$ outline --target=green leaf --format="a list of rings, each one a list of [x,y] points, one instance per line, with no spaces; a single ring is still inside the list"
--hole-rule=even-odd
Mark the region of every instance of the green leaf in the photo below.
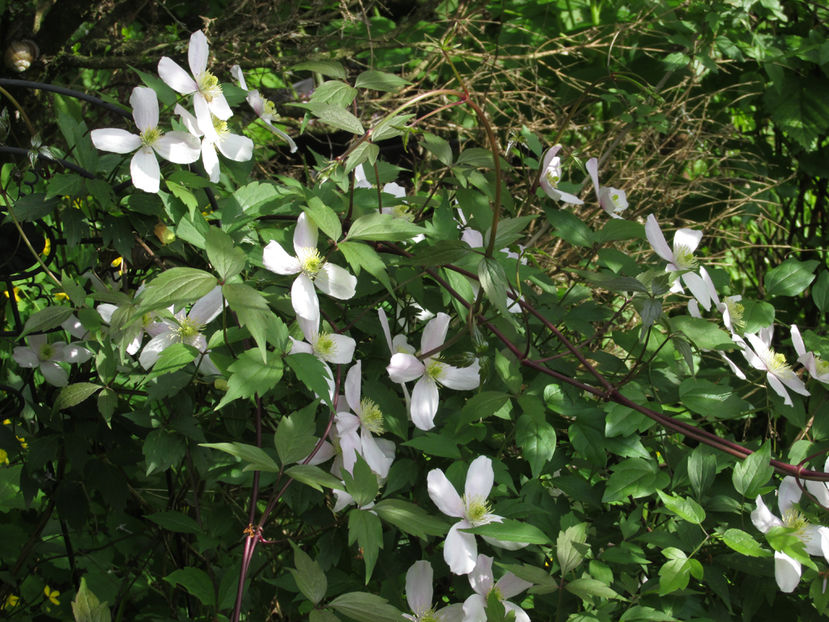
[[[451,166],[453,162],[453,153],[449,142],[442,138],[430,133],[426,132],[422,135],[423,146],[439,160],[444,166]]]
[[[609,478],[601,501],[605,503],[624,500],[629,496],[638,498],[650,495],[660,483],[660,475],[658,466],[655,461],[638,458],[631,458],[612,467],[613,472]]]
[[[283,376],[283,362],[280,356],[272,352],[267,352],[267,357],[264,362],[258,352],[252,349],[244,352],[227,368],[230,373],[227,391],[217,406],[217,410],[234,400],[243,397],[247,398],[256,395],[263,395],[276,386]]]
[[[494,522],[484,525],[463,529],[461,531],[483,535],[501,540],[512,542],[518,542],[534,544],[550,544],[550,538],[542,531],[533,525],[510,519],[505,519],[501,522]]]
[[[310,111],[323,122],[335,128],[347,131],[357,135],[363,135],[365,131],[359,119],[345,108],[331,104],[326,104],[308,104],[307,106]]]
[[[724,331],[720,329],[713,323],[700,318],[696,318],[685,315],[678,315],[668,319],[672,331],[682,333],[695,344],[698,348],[710,350],[723,349],[727,347],[733,347],[734,345],[728,334]]]
[[[524,237],[526,227],[536,216],[521,216],[512,218],[504,218],[499,221],[496,234],[495,245],[495,249],[501,249]]]
[[[464,165],[476,168],[482,167],[487,168],[493,168],[493,163],[492,152],[486,149],[475,147],[462,150],[456,162],[457,165]]]
[[[690,498],[677,496],[672,494],[667,494],[660,490],[656,490],[657,493],[667,508],[685,521],[695,524],[701,524],[706,515],[704,510],[697,502]]]
[[[359,74],[355,82],[355,87],[381,91],[394,92],[411,83],[410,82],[394,74],[373,70],[368,70]]]
[[[343,469],[343,477],[347,492],[353,497],[355,504],[359,507],[365,506],[374,501],[377,495],[379,488],[378,478],[368,465],[363,457],[358,452],[356,462],[353,468],[353,473],[349,473]]]
[[[196,597],[204,606],[211,606],[215,605],[215,592],[213,584],[209,576],[206,572],[198,568],[192,567],[185,567],[174,571],[165,577],[164,580],[173,586],[179,585],[185,589],[188,593]]]
[[[563,576],[575,569],[580,565],[584,558],[585,554],[589,551],[589,547],[586,543],[586,525],[582,522],[581,524],[570,526],[566,530],[559,532],[556,542],[556,556],[559,563],[561,575]]]
[[[380,501],[372,508],[383,520],[392,524],[405,532],[425,540],[430,536],[440,536],[445,534],[447,530],[446,522],[429,514],[422,508],[412,503],[397,499],[385,499]]]
[[[163,472],[179,463],[184,458],[185,446],[181,437],[165,430],[157,429],[149,433],[144,441],[144,445],[142,449],[147,467],[147,476],[157,472]]]
[[[358,622],[401,622],[403,613],[388,603],[384,598],[370,593],[360,592],[349,592],[339,596],[330,602],[328,606]]]
[[[240,326],[248,330],[259,348],[260,357],[263,362],[267,361],[269,357],[267,346],[269,335],[272,342],[277,341],[276,336],[280,334],[279,326],[281,322],[271,310],[264,296],[253,288],[243,283],[225,283],[222,287],[222,293],[228,305],[235,313]],[[281,372],[281,363],[279,367]]]
[[[415,236],[426,233],[424,229],[402,218],[398,218],[391,214],[385,214],[373,212],[359,218],[353,222],[346,237],[347,240],[388,241],[402,241],[410,239]]]
[[[321,199],[315,196],[311,196],[308,200],[308,204],[303,209],[307,215],[320,230],[328,236],[331,240],[336,242],[341,236],[342,232],[340,220],[336,212],[332,209],[323,203]]]
[[[25,336],[32,333],[44,332],[59,326],[72,315],[73,309],[67,306],[50,306],[34,313],[27,319],[21,336]]]
[[[415,437],[403,443],[404,446],[415,448],[429,455],[456,459],[460,459],[461,455],[456,441],[449,437],[437,433],[430,432]]]
[[[194,534],[202,532],[203,528],[192,518],[180,512],[174,511],[163,511],[144,516],[168,531],[179,533],[189,533]]]
[[[58,206],[59,200],[55,197],[46,200],[44,193],[33,193],[24,195],[15,201],[13,208],[15,217],[21,222],[30,222],[39,220],[53,213]],[[34,248],[36,251],[41,249]]]
[[[765,292],[768,297],[783,296],[796,296],[806,289],[815,278],[814,271],[819,264],[817,260],[800,261],[795,259],[788,259],[778,266],[768,271],[764,278],[764,284]]]
[[[201,355],[197,348],[183,343],[173,343],[162,351],[159,357],[152,367],[152,371],[147,376],[148,380],[163,375],[173,373],[184,367]]]
[[[380,152],[379,146],[371,142],[366,141],[357,146],[349,155],[346,161],[345,168],[346,173],[350,172],[360,164],[367,163],[372,166],[376,163],[378,157]]]
[[[341,622],[341,620],[338,616],[328,609],[312,609],[309,614],[308,622]]]
[[[215,276],[202,270],[186,267],[174,267],[163,272],[149,283],[139,297],[140,304],[138,313],[141,314],[151,310],[171,306],[178,306],[195,301],[209,293],[218,284]]]
[[[247,471],[280,472],[279,465],[262,449],[256,446],[237,442],[228,443],[223,441],[222,443],[200,443],[200,446],[219,450],[234,456],[247,463],[243,470]]]
[[[372,512],[355,508],[349,511],[348,532],[348,545],[358,542],[365,564],[365,583],[369,581],[379,555],[379,551],[382,547],[383,539],[382,525],[379,518]]]
[[[290,68],[294,71],[300,71],[305,70],[315,72],[327,76],[340,79],[346,79],[347,74],[341,63],[331,60],[319,60],[315,61],[308,61],[297,64]]]
[[[110,426],[110,422],[118,403],[118,398],[117,394],[112,388],[104,387],[97,396],[97,407],[99,412],[104,419],[108,426]]]
[[[743,316],[744,326],[744,333],[749,334],[754,333],[763,328],[773,324],[775,316],[775,309],[773,305],[764,301],[756,301],[744,299],[741,302],[744,309]]]
[[[612,218],[608,218],[601,230],[596,233],[596,241],[602,244],[613,241],[624,240],[645,239],[644,225],[631,220]]]
[[[394,291],[392,285],[387,273],[385,264],[378,253],[368,245],[356,242],[346,242],[338,243],[338,248],[342,253],[344,257],[355,273],[359,274],[360,270],[364,268],[369,273],[375,277],[390,292]]]
[[[734,394],[729,386],[716,384],[706,380],[694,378],[688,378],[680,384],[679,393],[681,402],[690,410],[703,416],[724,419],[738,416],[750,408],[750,404],[742,400],[738,395]]]
[[[545,421],[539,421],[527,414],[522,414],[516,422],[515,435],[515,440],[522,451],[522,455],[530,465],[533,478],[537,478],[554,455],[556,442],[556,432],[554,427]]]
[[[343,490],[343,482],[339,480],[328,472],[324,471],[318,467],[310,465],[296,465],[285,470],[288,476],[317,490],[322,492],[322,486],[332,489]]]
[[[829,312],[829,271],[824,270],[819,274],[817,281],[813,286],[811,290],[811,294],[814,301],[819,310],[823,313]]]
[[[296,544],[289,540],[289,542],[294,550],[294,557],[295,569],[289,569],[301,593],[307,597],[316,606],[324,597],[327,590],[327,577],[317,562],[299,548]]]
[[[771,450],[768,441],[761,448],[734,465],[732,476],[732,482],[737,492],[749,499],[753,499],[759,494],[760,490],[770,479],[774,471],[770,463]]]
[[[322,399],[330,408],[332,407],[329,387],[325,379],[330,377],[331,371],[318,359],[314,355],[307,353],[294,353],[285,357],[285,361],[297,377],[305,386]]]
[[[589,600],[592,597],[596,597],[610,599],[625,599],[603,582],[592,578],[584,577],[568,582],[565,586],[566,590],[585,600]]]
[[[699,498],[707,489],[713,481],[716,474],[717,458],[706,446],[700,445],[692,451],[688,457],[687,466],[688,477],[692,487]]]
[[[240,273],[244,269],[246,262],[245,253],[237,247],[230,236],[219,228],[211,226],[204,237],[208,258],[223,282]]]
[[[486,256],[481,259],[477,270],[480,283],[490,303],[492,303],[499,312],[506,317],[509,313],[507,309],[507,282],[506,275],[502,267],[495,259]]]
[[[730,548],[743,555],[754,557],[769,557],[773,554],[766,549],[748,533],[742,530],[734,528],[729,528],[722,535],[723,542]]]
[[[548,206],[545,210],[548,220],[555,230],[557,236],[576,246],[589,247],[593,245],[594,239],[594,233],[582,220],[568,210],[564,209],[558,209]]]
[[[680,559],[670,559],[659,569],[659,595],[662,596],[677,591],[685,589],[689,583],[691,571],[691,560],[685,558]]]
[[[277,428],[274,438],[275,447],[283,465],[291,464],[299,461],[306,457],[314,448],[318,441],[315,432],[314,412],[317,402],[313,402],[311,407],[287,416],[283,416]]]
[[[509,395],[505,393],[497,391],[484,391],[474,395],[466,401],[461,411],[461,415],[457,420],[455,428],[456,432],[461,432],[469,423],[482,420],[497,413],[506,408],[507,417],[511,408]]]
[[[81,577],[79,589],[71,604],[73,614],[75,622],[111,622],[111,616],[107,602],[101,602],[87,586],[85,577]]]
[[[370,129],[371,138],[375,143],[384,140],[405,134],[408,128],[405,124],[416,115],[412,114],[406,114],[402,115],[396,115],[392,117],[385,117],[375,126]]]
[[[67,385],[63,387],[54,403],[53,410],[56,412],[63,409],[70,408],[84,401],[96,392],[102,388],[102,385],[85,382],[80,382]]]
[[[83,179],[78,175],[74,173],[57,173],[48,182],[47,187],[46,200],[56,196],[68,196],[73,197],[79,195],[83,190]]]
[[[345,107],[350,105],[356,96],[358,91],[353,87],[343,82],[336,80],[332,80],[324,82],[316,87],[311,97],[311,101],[330,104]]]

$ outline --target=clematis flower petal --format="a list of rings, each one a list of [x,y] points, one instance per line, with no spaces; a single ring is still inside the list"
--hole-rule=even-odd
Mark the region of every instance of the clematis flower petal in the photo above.
[[[439,399],[439,394],[437,385],[433,380],[426,376],[422,376],[415,385],[412,392],[411,407],[410,411],[412,421],[418,429],[425,430],[431,430],[434,426],[434,418],[437,412]]]
[[[687,248],[692,253],[698,246],[703,235],[702,231],[685,228],[680,228],[675,232],[674,239],[674,249],[681,247]]]
[[[221,312],[224,306],[224,301],[222,293],[221,286],[216,286],[207,294],[194,303],[188,315],[189,318],[203,325],[207,324],[217,317]]]
[[[153,151],[148,148],[140,148],[134,155],[131,160],[130,169],[132,181],[136,188],[149,193],[158,193],[160,186],[160,168],[156,157]]]
[[[422,560],[414,562],[407,572],[406,577],[406,594],[407,602],[411,611],[417,616],[431,609],[433,594],[433,570],[431,565],[428,561]]]
[[[534,585],[532,583],[521,579],[511,572],[507,572],[499,579],[495,586],[499,591],[504,599],[510,598],[528,589]]]
[[[193,78],[183,68],[170,58],[166,57],[162,57],[159,61],[157,69],[159,75],[164,82],[174,90],[181,94],[186,95],[198,91],[198,85]]]
[[[304,212],[298,216],[296,228],[294,229],[293,242],[295,251],[299,254],[299,249],[316,249],[318,240],[318,228]]]
[[[789,593],[793,592],[799,583],[801,574],[801,566],[800,562],[781,552],[775,551],[774,555],[775,563],[775,578],[779,588],[782,592]]]
[[[23,346],[15,347],[12,355],[15,362],[22,367],[27,368],[35,368],[39,366],[40,361],[36,353],[30,345],[29,347]]]
[[[209,48],[206,36],[200,29],[192,33],[189,41],[188,52],[188,63],[193,76],[197,77],[204,73],[207,67]]]
[[[359,415],[361,412],[361,384],[362,380],[361,375],[361,362],[359,359],[349,370],[346,376],[345,385],[345,392],[346,402],[355,414]]]
[[[781,515],[786,514],[794,504],[798,503],[801,497],[802,492],[795,478],[791,476],[785,476],[781,482],[778,489],[778,505]]]
[[[519,606],[511,602],[507,601],[502,601],[502,605],[503,604],[507,613],[512,612],[515,614],[515,622],[531,622],[529,615]]]
[[[471,527],[467,521],[463,520],[453,525],[447,534],[444,544],[444,559],[449,567],[451,572],[455,574],[467,574],[474,569],[477,555],[477,543],[474,535],[459,530]]]
[[[189,133],[177,131],[173,131],[165,134],[156,140],[153,144],[152,148],[164,159],[174,163],[183,164],[189,164],[198,160],[201,154],[201,144],[198,138]]]
[[[356,291],[357,278],[351,274],[345,269],[332,263],[326,262],[322,267],[318,273],[315,280],[316,287],[322,292],[335,298],[342,300],[347,300],[351,298],[355,295]]]
[[[382,451],[375,438],[367,429],[363,428],[360,433],[361,447],[361,454],[370,468],[382,478],[386,478],[388,475],[393,459],[391,459]]]
[[[91,130],[90,137],[95,147],[99,150],[122,154],[131,153],[140,148],[142,144],[139,136],[122,129],[116,128],[105,128]]]
[[[92,356],[92,352],[82,346],[75,344],[67,344],[63,349],[61,360],[62,360],[71,364],[82,364],[89,360]]]
[[[467,472],[465,487],[465,497],[469,499],[474,497],[487,498],[491,491],[494,481],[494,473],[491,459],[486,456],[480,456],[471,463]]]
[[[247,161],[251,159],[253,150],[253,141],[247,137],[228,133],[218,141],[217,146],[222,155],[233,161]]]
[[[778,527],[783,525],[782,521],[771,513],[767,506],[759,494],[755,499],[756,505],[756,509],[751,512],[751,518],[752,522],[757,529],[763,533],[767,533],[772,527]]]
[[[448,516],[459,518],[463,518],[465,509],[462,499],[454,487],[445,475],[440,469],[432,469],[427,476],[427,487],[429,496],[441,512]]]
[[[422,377],[425,372],[425,368],[422,362],[413,355],[406,353],[399,352],[392,355],[390,363],[386,368],[392,381],[399,383],[412,381]]]
[[[146,87],[135,87],[132,92],[129,100],[133,110],[133,117],[136,125],[141,132],[158,127],[159,111],[157,96],[154,90]]]
[[[469,596],[463,603],[463,622],[487,622],[487,617],[485,609],[486,605],[485,598],[481,595],[476,593]]]
[[[206,139],[202,144],[202,162],[211,182],[216,183],[220,180],[220,165],[214,144]]]
[[[327,336],[334,343],[330,353],[323,357],[328,362],[336,364],[349,364],[353,359],[353,354],[356,347],[356,341],[351,337],[344,335],[332,333]]]
[[[293,283],[291,289],[291,300],[293,308],[297,315],[310,320],[318,320],[320,316],[319,306],[319,302],[313,282],[306,274],[300,273]]]
[[[421,353],[429,352],[443,345],[445,341],[448,328],[451,319],[448,314],[441,312],[428,322],[424,329],[421,340]]]
[[[272,240],[265,247],[263,251],[263,264],[266,269],[277,274],[284,275],[292,275],[301,272],[301,266],[299,261],[296,257],[289,255],[279,243]]]
[[[661,229],[653,214],[649,214],[646,220],[645,229],[647,239],[654,250],[661,258],[670,263],[673,263],[674,259],[673,253],[667,242]]]
[[[686,286],[687,286],[696,300],[708,311],[711,306],[711,297],[708,287],[701,276],[692,272],[685,272],[681,277]]]
[[[58,363],[51,361],[44,361],[40,363],[39,368],[47,382],[48,382],[54,386],[62,387],[68,385],[68,374]]]
[[[472,365],[462,368],[458,368],[444,363],[441,372],[439,379],[440,384],[455,390],[471,390],[477,388],[480,384],[480,365],[477,358]]]
[[[476,562],[473,570],[470,572],[468,577],[470,585],[475,592],[485,597],[494,586],[494,581],[492,569],[493,558],[482,554],[477,556]]]
[[[145,345],[139,356],[139,362],[144,369],[150,369],[158,359],[162,352],[176,342],[176,335],[172,331],[165,332],[154,337]]]

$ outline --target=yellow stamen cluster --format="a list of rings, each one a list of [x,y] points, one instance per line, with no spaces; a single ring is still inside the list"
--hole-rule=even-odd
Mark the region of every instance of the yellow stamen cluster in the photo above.
[[[674,253],[675,263],[679,269],[686,270],[692,269],[696,266],[697,262],[696,258],[693,256],[693,252],[688,246],[680,245],[674,248]]]
[[[204,72],[198,79],[198,90],[209,104],[215,96],[216,97],[222,94],[222,90],[217,77],[209,72]]]
[[[805,532],[805,528],[809,526],[809,523],[800,511],[792,507],[783,513],[782,520],[784,526],[795,530],[795,531],[798,536],[802,536]]]
[[[336,346],[334,341],[328,333],[320,333],[314,347],[315,352],[324,358],[335,353]]]
[[[818,357],[815,357],[815,365],[817,374],[822,375],[829,373],[829,362],[825,361]]]
[[[324,260],[317,249],[310,249],[302,262],[301,270],[307,275],[312,278],[316,276],[324,264]]]
[[[784,372],[790,369],[790,367],[787,363],[784,355],[780,353],[776,353],[770,349],[769,351],[771,356],[767,364],[768,370],[773,373],[778,372]]]
[[[730,316],[733,329],[739,332],[743,330],[744,326],[744,318],[743,320],[744,309],[743,305],[736,301],[730,298],[726,298],[724,302]]]
[[[425,375],[431,379],[436,381],[439,380],[443,373],[444,365],[440,360],[436,359],[432,359],[426,364],[425,371]]]
[[[221,138],[229,133],[227,122],[220,119],[214,115],[211,115],[214,129],[217,135]]]
[[[199,335],[202,327],[201,324],[189,318],[185,318],[179,323],[178,334],[184,342],[190,340]]]
[[[373,400],[367,398],[363,398],[360,403],[361,412],[360,417],[361,424],[373,434],[378,435],[383,434],[384,428],[383,414],[381,410]]]
[[[490,507],[485,497],[478,496],[474,496],[470,498],[463,496],[463,502],[466,509],[466,517],[474,526],[481,521],[490,513]]]
[[[269,119],[273,118],[276,114],[276,109],[274,104],[269,100],[265,99],[263,102],[263,107],[262,118],[266,118]]]
[[[162,136],[162,132],[156,127],[152,127],[147,129],[140,134],[140,138],[143,145],[147,147],[152,147],[153,144]]]
[[[43,361],[50,360],[54,354],[55,350],[52,344],[44,343],[40,347],[37,353],[39,359]]]

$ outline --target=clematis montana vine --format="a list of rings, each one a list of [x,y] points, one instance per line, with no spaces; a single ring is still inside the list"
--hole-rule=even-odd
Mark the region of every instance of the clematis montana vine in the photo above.
[[[290,256],[278,242],[272,241],[268,243],[263,252],[263,263],[265,268],[279,275],[298,275],[291,288],[291,300],[294,310],[300,318],[311,321],[319,321],[319,303],[315,288],[333,297],[343,300],[349,299],[355,295],[357,279],[343,268],[326,261],[317,250],[318,229],[303,212],[299,215],[293,237],[295,256]]]
[[[741,346],[743,354],[750,365],[756,369],[766,372],[766,379],[769,385],[778,395],[784,399],[784,404],[788,406],[794,406],[786,387],[804,396],[810,395],[803,382],[795,373],[787,362],[783,354],[777,353],[770,347],[773,327],[770,326],[756,333],[746,335],[745,338],[748,342],[733,334],[732,339]]]
[[[794,477],[786,476],[782,481],[778,490],[778,505],[782,518],[773,515],[759,494],[756,499],[756,508],[751,514],[751,519],[756,528],[766,534],[772,527],[786,527],[795,529],[795,534],[803,543],[807,552],[811,555],[822,555],[829,563],[829,527],[810,525],[795,506],[800,500],[801,490]],[[780,591],[793,592],[800,580],[801,570],[801,563],[785,553],[776,551],[774,555],[775,561],[775,577]]]
[[[237,81],[241,89],[247,91],[246,100],[259,119],[263,121],[271,132],[283,139],[289,144],[291,153],[297,152],[297,145],[290,136],[273,125],[273,120],[276,115],[276,110],[274,104],[269,100],[263,97],[258,90],[248,90],[246,82],[239,64],[231,67],[231,74]]]
[[[188,62],[192,75],[190,75],[169,57],[162,57],[158,64],[158,72],[163,81],[174,90],[185,95],[193,94],[193,107],[201,129],[212,142],[217,142],[219,138],[214,129],[213,116],[225,122],[233,114],[223,94],[217,78],[207,70],[209,48],[206,37],[203,32],[197,31],[191,34],[188,50]]]
[[[114,128],[94,129],[90,134],[93,144],[100,150],[123,154],[135,152],[130,164],[131,178],[135,187],[146,192],[157,193],[160,187],[160,170],[156,154],[169,161],[180,164],[188,164],[196,161],[199,157],[200,147],[198,139],[188,133],[175,131],[164,134],[158,128],[159,109],[156,92],[147,87],[134,87],[130,99],[135,123],[139,131],[137,135],[122,129]]]
[[[681,279],[704,308],[710,308],[710,296],[707,288],[699,275],[690,271],[697,265],[693,254],[702,238],[702,232],[685,228],[678,229],[674,235],[673,248],[669,247],[662,231],[654,216],[650,214],[646,219],[645,230],[647,239],[654,250],[661,258],[668,262],[665,270],[669,272],[677,272],[681,274]],[[683,288],[677,279],[671,288],[671,292],[682,292]]]
[[[304,342],[291,337],[292,343],[291,353],[305,353],[312,354],[324,363],[327,369],[326,383],[328,383],[330,396],[333,397],[335,387],[332,373],[327,363],[340,364],[347,364],[352,361],[356,343],[353,338],[335,333],[319,332],[320,317],[315,320],[308,320],[299,316],[297,321],[305,338]]]
[[[561,148],[560,143],[548,149],[544,156],[539,181],[540,186],[549,197],[555,200],[571,204],[583,204],[583,201],[574,195],[558,190],[557,186],[561,178],[562,172],[560,159],[557,154]]]
[[[403,614],[403,617],[412,622],[461,622],[463,618],[463,610],[461,604],[453,604],[436,611],[433,607],[433,570],[431,564],[424,560],[418,560],[408,570],[406,576],[406,598],[412,614]]]
[[[463,605],[463,622],[487,622],[486,607],[488,595],[494,590],[506,613],[513,612],[515,616],[515,622],[531,622],[528,614],[519,606],[506,600],[530,588],[533,584],[522,579],[510,572],[506,573],[495,583],[492,568],[493,558],[482,554],[478,556],[475,566],[469,576],[470,584],[475,593],[466,599]]]
[[[798,360],[809,373],[811,377],[825,384],[829,384],[829,364],[813,352],[807,352],[800,331],[796,325],[792,325],[791,330],[791,336],[794,348],[798,356]]]
[[[412,354],[401,352],[393,354],[387,370],[392,381],[400,383],[418,380],[412,392],[410,412],[413,423],[421,430],[428,430],[434,428],[434,418],[437,412],[439,395],[438,384],[456,390],[471,390],[480,386],[479,363],[477,358],[472,365],[462,368],[455,367],[441,361],[438,355],[429,355],[422,361]],[[450,320],[446,313],[439,313],[424,328],[421,341],[421,353],[428,353],[442,346],[445,340]]]
[[[598,176],[598,162],[597,158],[591,158],[586,162],[585,167],[591,178],[597,198],[602,208],[613,218],[622,218],[621,213],[628,208],[628,204],[625,191],[607,186],[600,186]]]
[[[66,386],[68,382],[68,373],[58,363],[83,363],[91,358],[92,353],[84,347],[59,341],[49,343],[45,334],[29,335],[26,339],[28,345],[15,347],[12,354],[15,361],[22,367],[39,369],[48,383],[57,386]]]
[[[451,571],[456,574],[468,574],[475,568],[477,553],[477,543],[474,535],[460,530],[504,520],[501,516],[490,513],[490,507],[487,500],[494,482],[494,474],[491,461],[487,456],[480,456],[471,463],[467,473],[463,498],[459,495],[441,469],[432,469],[427,476],[427,483],[429,496],[441,512],[448,516],[461,519],[450,528],[444,544],[444,558]]]
[[[220,165],[216,152],[217,147],[221,154],[232,161],[246,161],[251,159],[253,151],[253,141],[247,137],[234,134],[229,131],[227,123],[211,115],[212,132],[208,133],[202,126],[198,119],[177,103],[175,113],[180,115],[182,121],[192,136],[198,139],[204,137],[201,143],[201,149],[202,161],[210,180],[215,183],[220,180]]]

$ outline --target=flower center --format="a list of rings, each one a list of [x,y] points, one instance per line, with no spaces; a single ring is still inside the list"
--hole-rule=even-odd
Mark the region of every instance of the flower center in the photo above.
[[[43,361],[50,360],[55,353],[55,350],[52,344],[46,343],[41,345],[38,351],[38,355],[39,359]]]
[[[189,318],[185,318],[179,323],[178,334],[183,341],[188,341],[199,335],[202,325],[199,323]]]
[[[272,119],[276,114],[276,109],[274,103],[267,99],[263,99],[263,111],[261,115],[262,119]]]
[[[206,71],[200,75],[197,81],[199,91],[207,102],[210,103],[214,97],[220,96],[223,93],[217,77]]]
[[[434,609],[428,609],[428,610],[421,612],[417,614],[417,620],[420,622],[439,622],[438,618],[436,617]]]
[[[435,381],[439,380],[443,374],[444,367],[444,363],[437,359],[430,359],[425,368],[425,375],[429,378]]]
[[[554,157],[549,164],[545,172],[545,178],[552,188],[556,188],[561,178],[562,170],[561,172],[560,160],[558,157]]]
[[[730,318],[732,326],[735,330],[742,331],[744,324],[743,318],[744,310],[743,305],[733,299],[733,297],[727,297],[724,302]]]
[[[809,524],[801,512],[795,508],[792,507],[782,514],[782,518],[783,526],[794,529],[797,535],[802,539],[806,528]]]
[[[303,259],[301,269],[307,275],[312,278],[316,276],[324,264],[324,260],[317,249],[306,249],[306,255]]]
[[[143,146],[150,147],[162,136],[162,132],[156,127],[152,127],[145,130],[140,134],[141,141]]]
[[[769,349],[770,355],[767,365],[768,371],[772,373],[780,372],[784,372],[790,369],[790,367],[787,363],[784,355],[780,353],[775,353],[773,350]]]
[[[363,398],[360,403],[361,413],[359,417],[362,425],[369,430],[372,434],[379,435],[384,432],[384,428],[383,415],[381,410],[373,400],[367,398]]]
[[[680,245],[674,248],[674,263],[679,269],[684,270],[693,269],[696,265],[696,259],[693,255],[693,252],[688,246]]]
[[[336,349],[335,343],[330,334],[326,333],[320,333],[314,346],[314,350],[316,354],[323,358],[329,357],[335,353]]]
[[[465,514],[467,519],[475,526],[489,514],[490,507],[485,497],[477,496],[473,496],[468,498],[464,495],[463,500],[466,510]]]
[[[403,219],[413,223],[414,218],[414,214],[410,212],[406,204],[400,204],[392,207],[392,213],[394,217]]]
[[[822,375],[829,373],[829,362],[823,360],[816,356],[815,359],[815,365],[817,374]]]
[[[214,115],[211,114],[212,121],[214,129],[217,135],[221,138],[225,136],[229,133],[227,122],[220,119]]]

